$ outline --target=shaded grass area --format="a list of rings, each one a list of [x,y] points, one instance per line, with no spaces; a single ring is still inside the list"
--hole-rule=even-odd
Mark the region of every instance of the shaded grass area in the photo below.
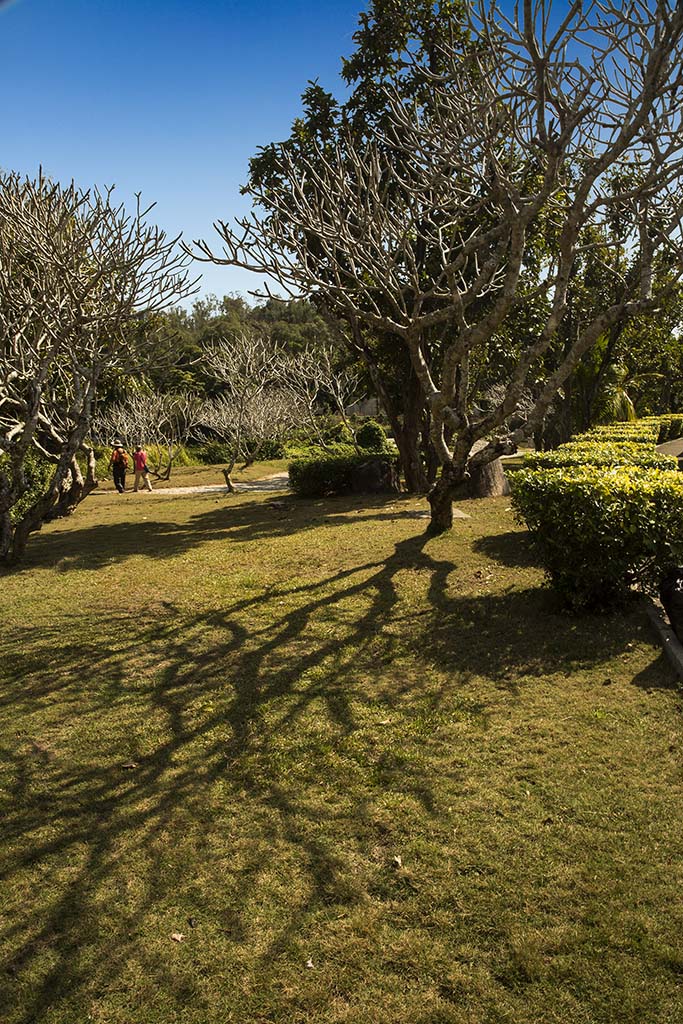
[[[83,1022],[419,1022],[676,1022],[683,1011],[681,703],[671,675],[638,610],[607,618],[570,618],[553,605],[524,534],[514,525],[505,499],[461,505],[473,518],[458,521],[452,535],[426,541],[413,499],[300,502],[283,497],[158,498],[146,507],[111,496],[86,503],[71,521],[54,524],[33,542],[26,568],[0,578],[3,624],[0,645],[2,884],[0,1003],[9,1024]]]

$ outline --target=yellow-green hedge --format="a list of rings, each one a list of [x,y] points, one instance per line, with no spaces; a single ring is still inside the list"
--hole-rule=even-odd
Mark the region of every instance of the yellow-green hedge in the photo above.
[[[606,468],[584,466],[541,470],[519,470],[511,479],[512,500],[517,516],[526,523],[540,551],[544,566],[552,584],[567,604],[576,609],[612,606],[624,600],[636,582],[647,589],[656,588],[663,571],[683,560],[683,475],[677,472],[633,467]]]
[[[549,578],[566,603],[575,608],[608,607],[623,600],[635,583],[654,589],[665,569],[683,560],[683,476],[676,471],[677,459],[656,452],[655,445],[668,437],[683,435],[683,418],[674,414],[635,422],[598,427],[549,452],[528,453],[521,470],[511,475],[512,502],[518,518],[526,523],[536,543]]]

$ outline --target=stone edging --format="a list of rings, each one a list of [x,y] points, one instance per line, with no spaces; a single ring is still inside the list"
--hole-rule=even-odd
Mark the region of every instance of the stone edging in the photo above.
[[[643,596],[643,604],[668,658],[675,670],[678,678],[677,682],[679,687],[683,690],[683,646],[670,625],[663,608],[659,602],[647,596]]]

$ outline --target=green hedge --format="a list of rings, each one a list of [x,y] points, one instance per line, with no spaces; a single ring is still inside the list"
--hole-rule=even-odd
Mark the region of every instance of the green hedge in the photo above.
[[[293,460],[289,465],[289,482],[292,489],[302,497],[321,497],[349,493],[352,489],[352,475],[354,469],[367,461],[369,457],[381,459],[391,464],[395,463],[396,457],[391,453],[367,450],[360,454],[350,446],[337,445],[329,452],[321,450]]]
[[[517,518],[526,522],[539,551],[551,582],[567,604],[574,608],[608,607],[623,601],[634,584],[655,589],[664,570],[683,559],[683,476],[677,472],[677,458],[658,453],[654,446],[671,436],[683,435],[683,417],[672,414],[634,422],[597,427],[553,451],[528,453],[520,470],[510,476],[512,499]]]
[[[659,424],[659,435],[657,443],[660,444],[683,436],[683,417],[679,414],[665,414],[652,419]]]
[[[625,466],[630,465],[668,470],[677,470],[677,459],[673,456],[661,454],[645,445],[630,441],[626,442],[577,441],[568,443],[550,451],[527,453],[524,457],[523,468],[536,470],[587,465],[607,467]]]
[[[629,467],[606,469],[592,466],[543,470],[521,470],[511,478],[512,502],[518,518],[526,523],[538,548],[551,583],[568,605],[576,609],[613,606],[623,601],[635,583],[653,590],[668,565],[679,564],[683,556],[683,476],[677,472]]]
[[[625,442],[654,445],[658,442],[659,426],[655,424],[647,424],[639,427],[629,425],[622,428],[618,425],[611,427],[597,427],[572,439],[572,440],[608,442]]]

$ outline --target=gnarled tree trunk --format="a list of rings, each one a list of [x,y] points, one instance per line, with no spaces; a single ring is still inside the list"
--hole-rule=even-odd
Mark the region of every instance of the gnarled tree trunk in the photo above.
[[[488,463],[471,467],[467,485],[467,494],[473,498],[483,498],[506,495],[510,493],[508,481],[504,471],[501,459],[496,459]]]

